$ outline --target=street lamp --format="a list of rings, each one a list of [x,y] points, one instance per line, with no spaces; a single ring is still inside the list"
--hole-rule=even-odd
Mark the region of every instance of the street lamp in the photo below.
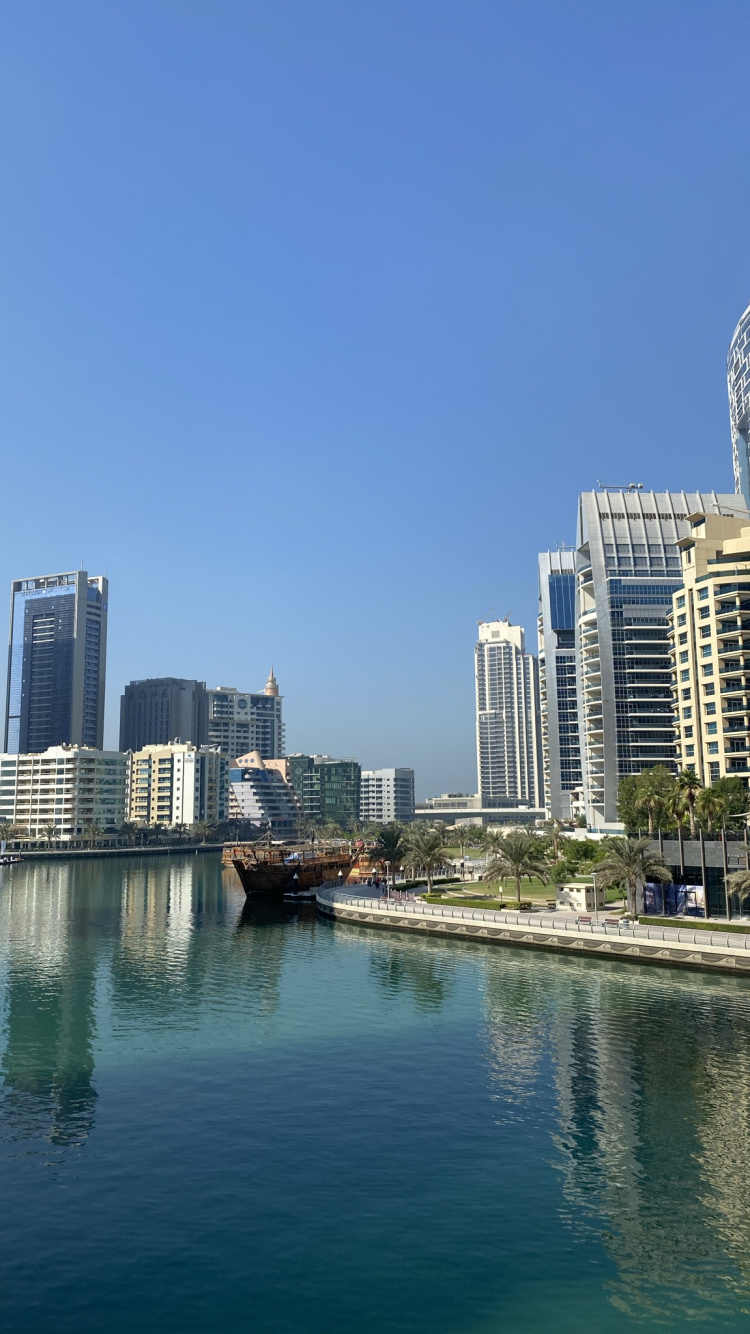
[[[386,871],[386,895],[388,901],[390,897],[390,867],[391,863],[387,859],[384,863]]]

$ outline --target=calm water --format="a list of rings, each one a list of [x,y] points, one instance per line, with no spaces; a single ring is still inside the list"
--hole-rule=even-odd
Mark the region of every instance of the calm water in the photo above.
[[[534,1334],[538,1331],[748,1330],[750,1305],[750,991],[748,982],[373,932],[270,909],[247,912],[236,880],[213,856],[22,867],[0,873],[0,1308],[3,1331],[44,1332],[322,1334]]]

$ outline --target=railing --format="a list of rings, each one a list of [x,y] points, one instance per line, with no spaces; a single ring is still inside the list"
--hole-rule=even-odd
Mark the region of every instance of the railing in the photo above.
[[[412,901],[387,900],[383,897],[353,895],[330,884],[322,884],[316,896],[322,903],[371,909],[375,908],[423,917],[433,917],[464,921],[495,922],[502,925],[524,926],[543,930],[583,935],[640,939],[657,942],[750,951],[750,934],[635,924],[608,921],[580,920],[571,914],[518,912],[509,910],[466,908]]]

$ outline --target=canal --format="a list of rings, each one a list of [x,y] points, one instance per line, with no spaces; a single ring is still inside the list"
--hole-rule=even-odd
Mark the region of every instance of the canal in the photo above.
[[[750,1309],[750,981],[379,932],[266,905],[248,909],[233,871],[222,872],[218,856],[175,855],[170,858],[27,864],[0,872],[0,1307],[6,1334],[179,1334],[381,1334],[539,1334],[546,1332],[745,1329]]]

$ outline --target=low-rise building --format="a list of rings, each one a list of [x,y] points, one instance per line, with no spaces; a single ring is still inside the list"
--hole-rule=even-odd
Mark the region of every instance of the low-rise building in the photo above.
[[[164,745],[148,745],[130,756],[129,819],[142,824],[173,826],[201,823],[217,824],[229,818],[229,759],[210,747],[197,748],[190,743],[175,742]]]
[[[387,768],[375,770],[363,770],[361,774],[360,816],[361,822],[386,823],[411,821],[414,817],[415,804],[414,789],[414,771],[410,768]]]
[[[292,839],[296,837],[302,809],[293,789],[278,767],[286,761],[265,761],[257,750],[238,758],[237,764],[230,769],[229,802],[230,818],[245,820],[270,829],[274,837],[281,839]]]
[[[103,834],[115,834],[126,820],[126,808],[128,759],[124,754],[76,745],[62,744],[34,754],[0,754],[0,823],[14,825],[27,830],[32,838],[52,836],[60,841],[77,838],[96,828]]]
[[[750,520],[746,517],[736,518],[698,511],[688,516],[690,535],[679,541],[684,586],[674,594],[671,624],[672,672],[680,766],[693,768],[706,786],[725,776],[741,776],[746,783],[750,767]]]

